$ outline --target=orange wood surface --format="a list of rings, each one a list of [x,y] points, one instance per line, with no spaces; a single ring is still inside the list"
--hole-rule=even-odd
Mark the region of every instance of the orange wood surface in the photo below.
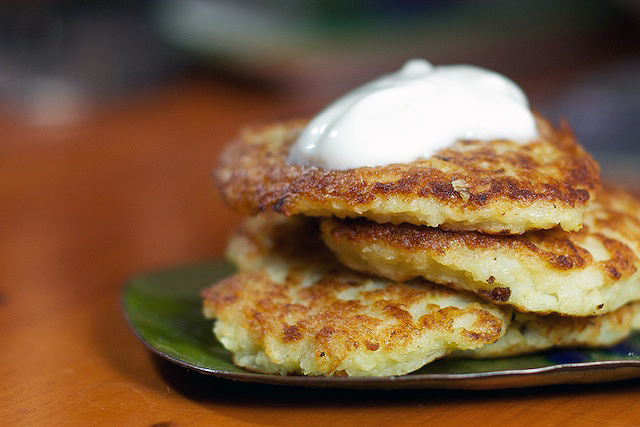
[[[193,77],[93,112],[74,125],[40,128],[26,126],[6,111],[0,115],[0,425],[263,426],[298,425],[308,426],[493,425],[640,426],[640,381],[632,380],[610,384],[561,386],[499,391],[386,390],[356,391],[318,390],[245,384],[203,376],[165,362],[151,355],[128,329],[120,307],[121,284],[134,273],[221,257],[228,231],[240,219],[223,206],[208,178],[222,144],[231,139],[243,123],[276,117],[315,107],[276,94]]]

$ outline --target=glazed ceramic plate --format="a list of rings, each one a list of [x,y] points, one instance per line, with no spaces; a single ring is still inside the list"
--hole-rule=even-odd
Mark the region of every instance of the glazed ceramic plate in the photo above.
[[[202,318],[199,290],[232,273],[234,269],[225,261],[202,264],[149,273],[132,278],[124,288],[123,301],[125,314],[134,332],[151,351],[172,362],[205,374],[241,381],[282,385],[314,387],[389,389],[406,388],[491,389],[573,383],[596,383],[640,377],[640,331],[615,347],[604,350],[556,350],[524,356],[487,360],[443,359],[436,361],[409,375],[394,377],[321,377],[283,376],[251,373],[235,366],[230,355],[212,335],[212,321]]]

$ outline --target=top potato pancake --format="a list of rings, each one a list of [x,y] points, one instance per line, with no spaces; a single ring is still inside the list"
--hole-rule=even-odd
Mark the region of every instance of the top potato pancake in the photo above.
[[[538,117],[540,139],[526,144],[505,140],[484,141],[460,140],[450,147],[441,150],[431,157],[404,164],[337,170],[288,164],[287,159],[290,148],[305,125],[306,120],[294,120],[245,129],[239,138],[226,149],[214,174],[216,183],[229,206],[240,213],[252,215],[270,209],[286,216],[298,213],[314,216],[365,217],[380,223],[389,222],[396,224],[404,222],[453,230],[471,230],[494,234],[520,234],[531,229],[547,229],[559,225],[568,232],[581,228],[583,213],[599,187],[599,170],[597,164],[580,146],[566,126],[558,130]]]

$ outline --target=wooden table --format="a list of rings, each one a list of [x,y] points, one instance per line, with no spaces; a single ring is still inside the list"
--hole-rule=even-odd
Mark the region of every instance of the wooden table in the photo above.
[[[0,114],[0,360],[0,425],[101,425],[162,426],[223,425],[227,426],[274,425],[454,425],[507,424],[512,425],[617,426],[640,425],[640,381],[596,385],[564,386],[498,391],[442,391],[438,390],[348,391],[302,389],[245,384],[202,376],[164,362],[151,355],[133,335],[123,317],[119,301],[123,282],[133,273],[220,257],[230,228],[240,219],[225,208],[210,184],[209,174],[222,144],[232,138],[241,124],[316,108],[318,104],[298,102],[274,91],[263,91],[194,76],[90,113],[73,125],[38,127],[26,126],[7,112]]]

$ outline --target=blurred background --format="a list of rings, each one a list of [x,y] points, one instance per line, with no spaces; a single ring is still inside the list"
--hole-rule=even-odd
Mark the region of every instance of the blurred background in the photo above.
[[[223,207],[208,177],[221,147],[246,123],[300,114],[311,114],[345,91],[384,72],[396,70],[409,58],[422,57],[436,64],[467,63],[491,68],[515,80],[528,93],[532,106],[556,122],[567,118],[582,142],[603,164],[603,174],[620,182],[640,182],[638,169],[640,124],[640,3],[630,0],[448,0],[348,0],[111,0],[6,0],[0,3],[0,196],[6,202],[0,213],[0,269],[14,282],[93,277],[97,271],[114,271],[104,280],[109,283],[138,270],[220,256],[229,226],[239,219]],[[83,267],[72,271],[65,266],[77,258]]]
[[[468,63],[488,67],[511,77],[530,94],[534,107],[553,118],[567,117],[586,145],[622,150],[632,144],[638,129],[635,118],[640,110],[640,3],[632,0],[541,0],[537,1],[481,0],[418,1],[414,0],[357,0],[346,2],[331,0],[166,0],[152,1],[6,0],[0,6],[0,102],[6,113],[34,126],[70,124],[92,108],[125,101],[150,88],[161,86],[189,74],[279,93],[315,107],[329,101],[340,93],[377,75],[397,68],[409,57],[423,57],[435,63]]]

